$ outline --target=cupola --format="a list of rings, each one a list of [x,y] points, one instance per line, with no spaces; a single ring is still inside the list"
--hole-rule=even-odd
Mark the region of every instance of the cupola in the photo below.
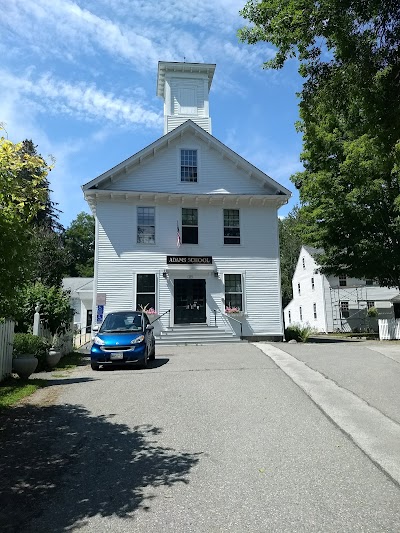
[[[163,97],[164,103],[164,134],[169,132],[189,119],[211,134],[211,120],[209,112],[209,93],[216,65],[212,64],[177,62],[160,62],[158,64],[157,91],[157,96]]]

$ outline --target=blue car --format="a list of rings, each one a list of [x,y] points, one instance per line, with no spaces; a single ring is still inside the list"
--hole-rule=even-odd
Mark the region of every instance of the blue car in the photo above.
[[[91,350],[91,369],[98,370],[100,366],[125,365],[138,364],[144,367],[148,367],[148,361],[155,360],[155,341],[153,331],[154,326],[151,325],[147,316],[145,313],[134,311],[110,312],[106,317],[100,328],[96,333]]]

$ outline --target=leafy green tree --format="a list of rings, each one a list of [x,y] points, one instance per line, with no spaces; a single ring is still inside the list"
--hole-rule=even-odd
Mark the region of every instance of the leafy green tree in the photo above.
[[[24,153],[21,143],[15,144],[1,136],[0,141],[0,243],[1,247],[0,262],[0,316],[11,316],[15,311],[15,303],[18,292],[29,277],[31,265],[30,259],[31,235],[31,222],[43,208],[45,201],[45,191],[43,185],[51,168],[40,156]],[[28,180],[24,179],[23,175],[26,170],[32,177]]]
[[[94,268],[95,227],[94,217],[82,211],[65,231],[64,238],[65,247],[72,259],[70,264],[65,274],[72,277],[92,277]]]
[[[344,273],[350,276],[376,279],[384,286],[400,286],[400,63],[399,59],[400,33],[400,3],[387,0],[324,0],[317,2],[310,0],[267,0],[262,2],[248,1],[241,14],[253,24],[240,30],[240,38],[251,44],[266,40],[278,49],[275,56],[265,67],[281,68],[288,58],[298,58],[300,66],[298,71],[305,78],[300,98],[300,121],[297,128],[304,134],[302,158],[305,170],[291,178],[300,190],[301,211],[304,222],[304,237],[308,243],[325,250],[318,259],[326,273],[337,274]]]
[[[36,305],[39,304],[41,317],[48,329],[54,334],[68,327],[73,315],[73,311],[70,306],[70,296],[69,292],[55,286],[49,287],[39,282],[32,284],[26,284],[20,293],[19,298],[19,304],[17,314],[18,324],[17,329],[20,333],[29,331],[33,324],[33,319]]]
[[[301,231],[302,227],[300,220],[299,209],[297,206],[283,219],[279,220],[280,254],[281,276],[282,302],[284,307],[290,302],[293,297],[292,286],[292,278],[295,270],[303,240]]]
[[[34,283],[38,281],[49,287],[53,286],[60,287],[64,276],[66,267],[71,263],[72,259],[70,253],[64,246],[63,233],[55,231],[45,225],[40,224],[32,228],[31,247],[31,264],[30,281]]]

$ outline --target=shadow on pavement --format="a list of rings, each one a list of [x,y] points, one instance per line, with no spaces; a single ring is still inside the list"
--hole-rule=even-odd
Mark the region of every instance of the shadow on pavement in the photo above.
[[[81,406],[69,405],[35,406],[27,405],[14,408],[0,414],[0,444],[2,452],[0,456],[0,529],[4,532],[27,532],[32,530],[61,532],[78,528],[94,515],[105,517],[113,515],[133,520],[134,512],[140,508],[150,509],[152,497],[146,492],[153,487],[171,486],[179,482],[189,484],[189,473],[199,460],[200,453],[186,453],[158,445],[156,437],[162,433],[162,428],[146,425],[132,428],[112,421],[116,413],[95,417]],[[34,518],[37,525],[29,526]],[[113,404],[110,398],[110,411]]]
[[[320,336],[322,337],[309,337],[308,341],[306,342],[311,343],[357,343],[364,342],[364,341],[360,339],[356,339],[333,337],[326,337]]]
[[[100,371],[104,371],[125,370],[130,371],[138,370],[151,371],[151,369],[159,368],[159,367],[163,366],[169,362],[169,358],[164,357],[159,357],[153,361],[149,361],[147,369],[143,369],[140,365],[136,364],[129,365],[123,364],[120,365],[116,364],[106,364],[100,367]]]

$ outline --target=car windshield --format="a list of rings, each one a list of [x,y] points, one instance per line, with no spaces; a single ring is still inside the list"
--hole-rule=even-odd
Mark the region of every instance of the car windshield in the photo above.
[[[103,323],[98,333],[116,333],[138,331],[142,331],[142,317],[141,313],[130,312],[132,313],[112,313],[108,314]]]

